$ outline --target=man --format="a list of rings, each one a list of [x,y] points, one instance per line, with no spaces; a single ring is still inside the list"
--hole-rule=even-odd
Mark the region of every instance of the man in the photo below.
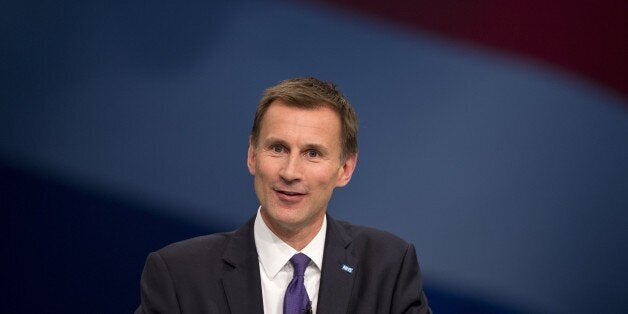
[[[331,84],[312,78],[288,80],[268,89],[258,105],[249,142],[247,166],[254,179],[254,188],[260,203],[257,213],[242,227],[236,231],[199,237],[170,245],[149,255],[141,278],[141,304],[135,313],[403,313],[430,313],[422,288],[420,271],[413,246],[388,233],[335,220],[326,213],[334,189],[348,184],[358,161],[357,119],[354,111],[343,95]]]

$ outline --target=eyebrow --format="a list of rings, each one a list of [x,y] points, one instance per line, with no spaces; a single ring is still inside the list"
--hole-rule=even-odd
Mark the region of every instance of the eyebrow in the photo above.
[[[313,149],[318,151],[324,154],[325,155],[327,155],[329,151],[325,146],[319,144],[313,143],[309,143],[302,146],[306,150]],[[286,141],[279,138],[273,137],[268,137],[261,143],[265,144],[262,146],[267,146],[270,144],[279,144],[284,146],[289,147],[288,143]]]
[[[286,141],[283,140],[278,138],[273,137],[269,137],[260,142],[261,146],[262,146],[265,148],[270,145],[273,145],[278,144],[284,146],[288,146]]]

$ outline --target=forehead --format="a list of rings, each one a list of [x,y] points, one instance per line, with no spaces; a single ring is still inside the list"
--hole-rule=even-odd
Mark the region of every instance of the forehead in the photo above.
[[[278,137],[298,137],[299,139],[324,140],[334,142],[332,143],[340,142],[340,119],[338,114],[332,109],[326,106],[322,106],[314,108],[303,108],[294,106],[290,106],[279,100],[275,100],[268,107],[261,122],[260,135],[260,141],[269,136]]]

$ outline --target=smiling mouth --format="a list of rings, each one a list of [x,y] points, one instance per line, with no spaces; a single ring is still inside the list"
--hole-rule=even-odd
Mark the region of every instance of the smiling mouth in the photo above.
[[[279,198],[280,199],[284,201],[291,202],[296,202],[302,200],[302,198],[307,194],[298,191],[294,191],[278,189],[273,189],[277,194]]]
[[[304,195],[304,193],[290,191],[278,190],[274,190],[277,192],[281,194],[287,195],[289,196],[293,196]]]

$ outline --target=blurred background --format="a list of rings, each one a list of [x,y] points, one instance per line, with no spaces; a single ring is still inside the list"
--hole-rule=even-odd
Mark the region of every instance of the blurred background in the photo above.
[[[329,211],[334,217],[387,230],[416,245],[429,301],[435,313],[626,313],[628,304],[628,1],[592,1],[452,0],[430,1],[138,1],[6,1],[0,5],[0,204],[2,215],[2,286],[0,311],[4,313],[131,313],[139,303],[139,281],[146,255],[169,243],[204,234],[235,229],[256,212],[257,202],[245,163],[248,136],[256,105],[264,89],[288,77],[313,76],[337,83],[356,108],[360,121],[360,162],[350,185],[336,192]]]

